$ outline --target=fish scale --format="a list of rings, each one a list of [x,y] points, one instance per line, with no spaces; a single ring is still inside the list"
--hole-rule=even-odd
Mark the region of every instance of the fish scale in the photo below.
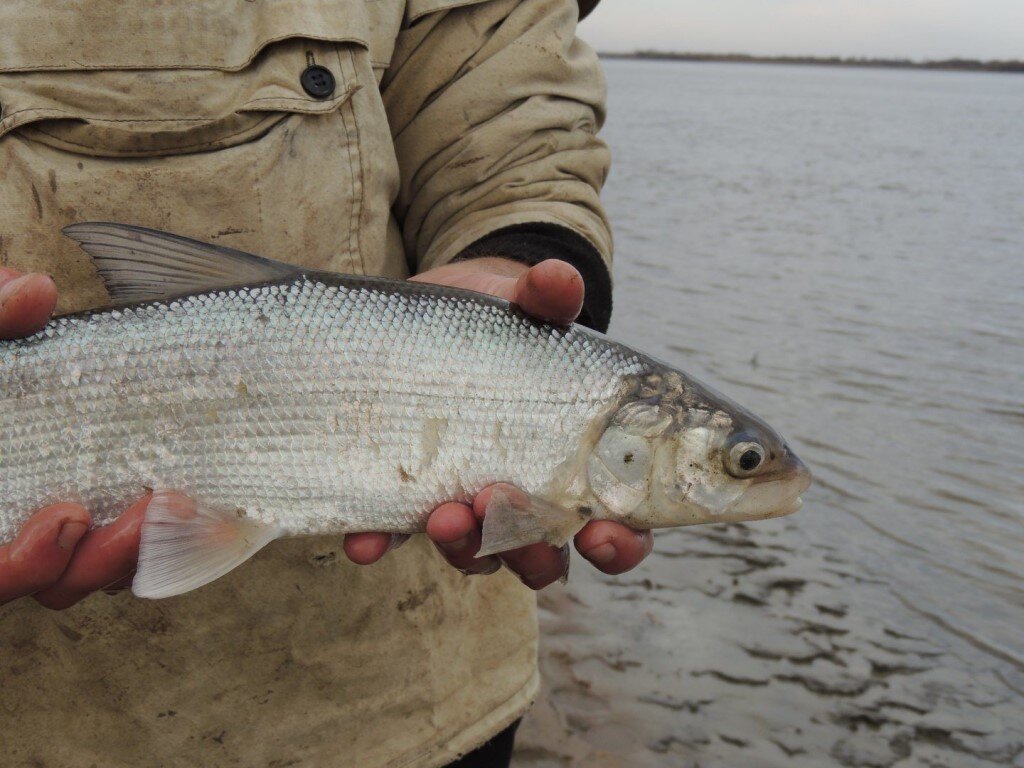
[[[303,276],[288,283],[210,292],[170,301],[58,318],[43,333],[0,349],[0,542],[10,541],[30,511],[59,500],[76,500],[92,510],[96,524],[105,525],[149,488],[174,489],[278,525],[291,534],[362,531],[411,532],[422,530],[429,510],[447,499],[465,499],[497,480],[537,493],[577,449],[593,420],[611,404],[624,377],[644,370],[642,359],[580,328],[545,330],[496,301],[407,284],[400,293],[360,284],[360,278],[329,280]],[[442,427],[443,434],[431,436],[432,456],[423,456],[424,434]]]

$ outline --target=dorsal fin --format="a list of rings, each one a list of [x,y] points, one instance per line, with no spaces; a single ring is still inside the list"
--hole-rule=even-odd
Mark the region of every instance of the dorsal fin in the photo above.
[[[148,228],[104,222],[84,222],[65,227],[64,234],[78,242],[93,260],[114,303],[131,303],[164,299],[168,297],[251,284],[279,281],[293,277],[301,272],[299,268],[229,248],[206,243]]]

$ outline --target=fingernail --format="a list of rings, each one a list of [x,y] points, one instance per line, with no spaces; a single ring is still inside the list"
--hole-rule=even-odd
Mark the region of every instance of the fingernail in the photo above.
[[[471,542],[469,536],[467,536],[452,542],[439,543],[439,546],[444,550],[452,554],[459,554],[465,552],[469,547]]]
[[[654,543],[654,539],[653,534],[649,531],[644,532],[637,532],[636,535],[644,553],[645,557],[653,551]]]
[[[73,550],[89,528],[86,524],[79,522],[70,522],[63,525],[57,537],[57,545],[61,550],[68,551]]]
[[[471,576],[484,576],[491,575],[498,571],[502,566],[501,560],[495,558],[491,558],[482,565],[476,565],[472,568],[468,569],[459,569],[464,575]]]
[[[586,552],[585,555],[587,559],[593,562],[601,564],[606,564],[615,559],[617,553],[615,547],[610,543],[604,543]]]

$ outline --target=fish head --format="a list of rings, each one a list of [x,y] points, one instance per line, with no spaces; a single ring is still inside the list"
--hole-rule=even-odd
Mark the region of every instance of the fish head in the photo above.
[[[772,427],[715,391],[675,371],[664,371],[643,377],[619,403],[587,460],[588,488],[609,517],[639,529],[659,528],[703,523],[759,520],[787,515],[801,508],[801,494],[811,485],[811,473]]]

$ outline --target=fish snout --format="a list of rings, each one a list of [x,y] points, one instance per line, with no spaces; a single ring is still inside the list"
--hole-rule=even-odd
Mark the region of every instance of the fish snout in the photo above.
[[[812,484],[812,474],[808,467],[784,444],[784,450],[767,465],[762,473],[752,479],[751,484],[729,509],[727,515],[735,519],[763,519],[779,517],[794,513],[802,507],[802,495]]]

